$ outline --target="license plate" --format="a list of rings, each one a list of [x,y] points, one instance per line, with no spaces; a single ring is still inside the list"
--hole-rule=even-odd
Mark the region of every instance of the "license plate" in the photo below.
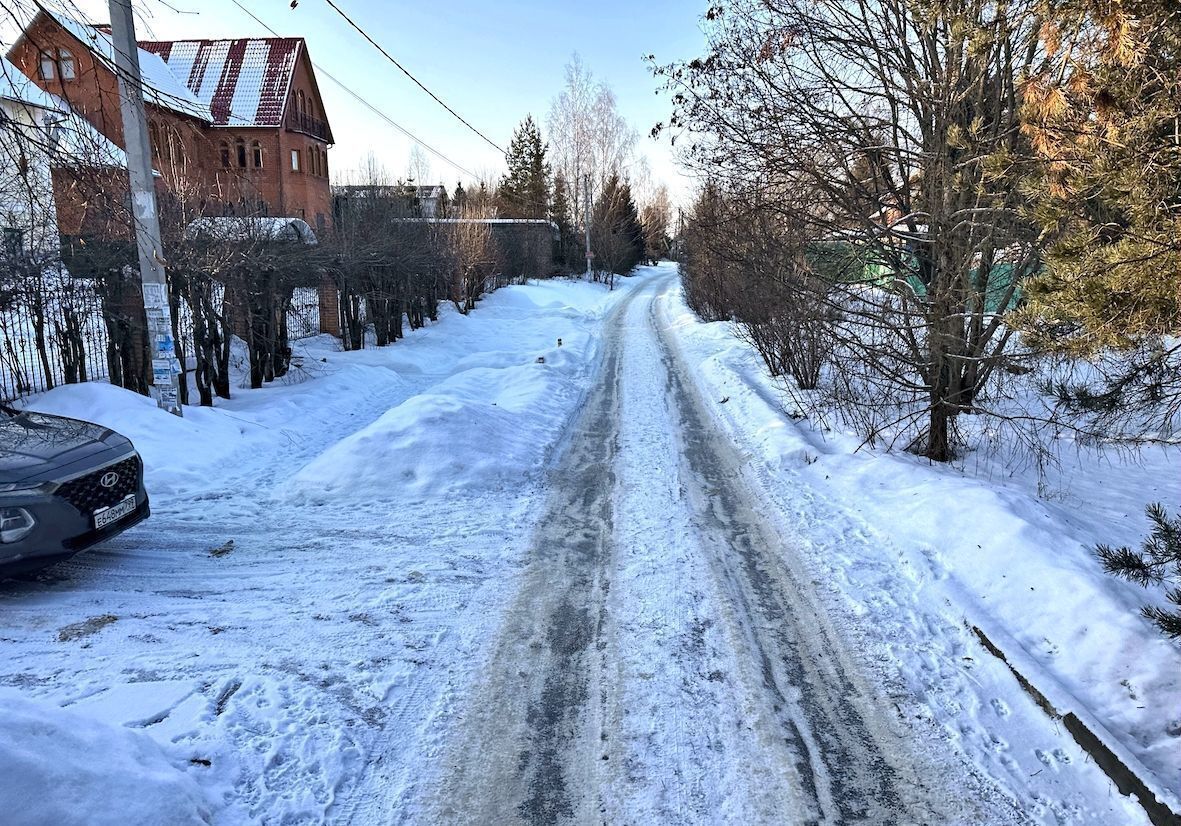
[[[136,509],[136,494],[131,494],[113,506],[96,510],[93,514],[96,529],[104,528],[133,513]]]

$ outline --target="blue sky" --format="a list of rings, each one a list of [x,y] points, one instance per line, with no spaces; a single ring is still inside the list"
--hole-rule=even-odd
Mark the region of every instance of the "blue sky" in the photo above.
[[[641,135],[640,151],[648,158],[654,180],[667,182],[675,195],[683,195],[689,186],[676,167],[666,138],[658,143],[646,137],[652,124],[669,116],[667,97],[654,94],[658,84],[641,58],[652,52],[661,63],[697,55],[704,43],[698,24],[707,0],[595,0],[588,2],[529,0],[471,0],[375,2],[371,0],[335,0],[339,5],[424,83],[501,146],[506,145],[514,126],[529,112],[543,124],[551,101],[563,83],[565,65],[576,50],[596,76],[609,84],[618,97],[620,110]],[[475,173],[497,177],[503,166],[498,154],[455,120],[382,57],[322,0],[301,0],[293,10],[287,0],[239,0],[281,35],[306,37],[313,60],[430,145]],[[405,174],[412,143],[324,78],[319,82],[338,145],[331,152],[335,172],[353,169],[371,151],[395,174]],[[264,35],[265,31],[229,0],[139,0],[141,37],[169,38]],[[460,173],[429,155],[432,176],[452,187]],[[107,0],[73,0],[93,20],[107,20]]]

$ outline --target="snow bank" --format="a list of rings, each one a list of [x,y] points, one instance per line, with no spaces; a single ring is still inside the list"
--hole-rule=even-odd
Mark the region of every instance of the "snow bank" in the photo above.
[[[244,431],[244,423],[212,409],[185,408],[184,417],[177,417],[159,409],[152,399],[103,381],[61,386],[33,398],[28,405],[29,409],[90,421],[112,428],[131,439],[143,458],[149,487],[154,490],[182,488],[188,483],[204,477],[203,468],[225,460],[236,447]],[[177,447],[186,447],[192,450],[194,462],[177,462]]]
[[[337,495],[377,498],[412,498],[443,497],[461,490],[491,489],[520,484],[541,470],[553,443],[585,391],[585,380],[597,347],[584,335],[545,351],[522,363],[521,354],[487,353],[461,360],[458,372],[421,394],[412,397],[358,432],[332,446],[293,476],[288,489],[293,496],[314,499]]]
[[[196,782],[167,758],[159,746],[148,736],[131,730],[106,725],[46,703],[33,702],[10,690],[0,695],[0,762],[4,776],[0,786],[0,811],[7,826],[70,826],[74,824],[123,826],[130,823],[209,824],[210,815]]]
[[[678,292],[666,301],[669,318],[721,423],[756,457],[752,472],[769,488],[786,520],[799,519],[814,554],[812,564],[822,569],[849,609],[884,639],[885,650],[920,697],[944,665],[933,666],[929,638],[935,624],[925,612],[942,612],[962,629],[965,622],[1015,642],[1022,650],[1010,652],[1030,678],[1062,710],[1099,723],[1117,741],[1108,745],[1133,756],[1156,775],[1156,794],[1176,807],[1181,787],[1181,652],[1140,617],[1137,608],[1151,598],[1144,590],[1105,575],[1090,550],[1099,542],[1137,544],[1147,528],[1142,511],[1146,502],[1181,502],[1181,448],[1148,447],[1133,462],[1112,452],[1082,451],[1062,455],[1063,466],[1040,478],[1034,468],[1012,469],[998,456],[978,454],[959,466],[937,466],[903,453],[884,454],[862,447],[856,437],[790,418],[786,398],[766,373],[757,354],[723,323],[703,324],[692,315]]]

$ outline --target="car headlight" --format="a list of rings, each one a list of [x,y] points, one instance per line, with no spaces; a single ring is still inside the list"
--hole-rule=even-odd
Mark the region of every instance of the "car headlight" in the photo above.
[[[36,524],[34,517],[24,508],[16,507],[0,508],[0,542],[7,544],[17,542],[25,538],[34,528]]]
[[[43,482],[19,482],[15,483],[10,483],[0,484],[0,495],[8,493],[21,493],[38,490],[47,487],[47,483]]]

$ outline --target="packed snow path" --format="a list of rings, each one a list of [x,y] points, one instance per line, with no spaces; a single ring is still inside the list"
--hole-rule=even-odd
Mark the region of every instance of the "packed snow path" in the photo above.
[[[788,565],[790,546],[763,517],[740,472],[741,459],[707,415],[661,319],[660,299],[673,284],[667,276],[634,293],[609,319],[602,370],[549,478],[550,489],[530,551],[522,586],[512,601],[482,681],[447,752],[445,777],[433,792],[428,823],[737,822],[746,823],[962,823],[989,810],[984,801],[962,800],[972,784],[943,774],[911,752],[897,728],[897,714],[868,695],[856,665],[795,570]],[[955,788],[929,788],[941,779]]]

